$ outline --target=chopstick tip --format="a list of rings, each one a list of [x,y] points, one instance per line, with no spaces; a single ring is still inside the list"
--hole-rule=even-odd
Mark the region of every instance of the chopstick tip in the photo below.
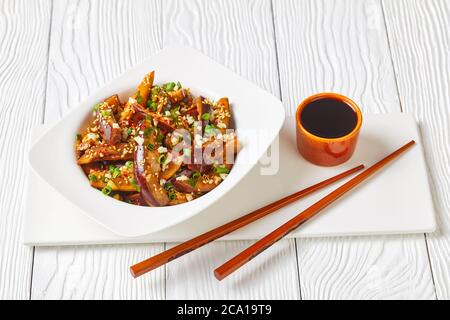
[[[135,273],[135,271],[133,267],[133,266],[129,268],[130,273],[133,278],[137,278],[139,275]]]
[[[215,278],[219,281],[223,280],[226,277],[222,275],[221,275],[219,271],[217,270],[219,269],[215,269],[213,273],[214,273]]]

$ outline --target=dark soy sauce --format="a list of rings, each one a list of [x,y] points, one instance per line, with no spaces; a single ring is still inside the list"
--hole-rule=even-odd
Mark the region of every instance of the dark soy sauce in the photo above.
[[[347,104],[341,100],[330,98],[325,98],[321,99],[318,99],[305,106],[301,113],[300,118],[301,123],[306,130],[314,135],[324,138],[338,138],[346,135],[353,131],[357,124],[357,116],[355,111]]]

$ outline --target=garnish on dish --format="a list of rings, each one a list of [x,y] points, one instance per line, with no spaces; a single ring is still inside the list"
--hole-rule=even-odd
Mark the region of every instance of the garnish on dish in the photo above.
[[[93,109],[93,118],[83,133],[76,134],[76,147],[77,163],[82,167],[92,187],[100,190],[107,196],[136,205],[147,206],[162,206],[175,205],[194,200],[217,187],[227,176],[232,168],[239,146],[235,132],[230,129],[231,112],[228,98],[222,98],[215,102],[205,97],[195,96],[178,82],[172,82],[159,85],[154,85],[154,71],[145,76],[135,92],[126,102],[122,103],[118,95],[114,95],[95,105]]]

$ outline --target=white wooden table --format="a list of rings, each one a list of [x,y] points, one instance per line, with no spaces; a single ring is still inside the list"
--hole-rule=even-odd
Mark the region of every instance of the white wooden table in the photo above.
[[[174,0],[140,1],[38,0],[0,0],[0,188],[0,298],[25,299],[176,299],[180,298],[369,299],[450,299],[450,38],[450,0],[390,0],[250,0]],[[213,278],[211,270],[239,250],[249,245],[249,241],[223,242],[213,243],[138,280],[133,280],[128,273],[128,265],[162,250],[172,244],[43,248],[29,248],[21,245],[27,150],[30,129],[37,124],[55,121],[95,89],[159,49],[175,44],[193,46],[281,98],[290,114],[303,98],[319,91],[336,91],[352,97],[368,112],[384,112],[401,111],[413,114],[420,124],[439,227],[435,234],[423,235],[285,240],[280,242],[233,276],[220,283]]]

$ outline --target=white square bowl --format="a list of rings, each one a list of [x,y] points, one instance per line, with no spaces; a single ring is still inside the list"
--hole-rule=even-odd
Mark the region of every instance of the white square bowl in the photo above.
[[[85,214],[116,234],[129,237],[141,236],[159,231],[181,222],[204,210],[229,191],[245,176],[264,154],[277,136],[284,122],[285,114],[281,101],[274,96],[237,75],[211,59],[191,48],[185,47],[172,47],[161,51],[123,74],[91,95],[66,115],[57,123],[46,131],[38,141],[32,145],[29,154],[29,161],[33,170],[51,186],[66,198],[80,208]],[[97,190],[91,187],[88,180],[76,162],[74,147],[76,134],[91,115],[93,105],[111,95],[117,93],[126,98],[137,86],[145,75],[155,69],[155,83],[159,84],[171,81],[179,81],[196,95],[200,94],[216,99],[226,96],[230,101],[233,119],[238,138],[243,147],[237,156],[235,164],[228,177],[216,189],[193,201],[175,206],[161,207],[139,207],[107,197]]]

